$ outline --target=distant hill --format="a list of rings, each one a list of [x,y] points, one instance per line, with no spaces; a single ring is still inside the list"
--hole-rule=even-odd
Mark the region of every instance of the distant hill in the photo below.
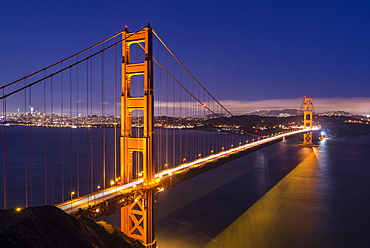
[[[345,111],[326,111],[328,112],[320,113],[318,114],[321,116],[352,116],[354,115],[350,113]]]
[[[282,117],[295,116],[298,114],[299,114],[297,109],[283,109],[281,110],[272,110],[254,111],[247,114],[248,115],[266,116],[277,117]]]

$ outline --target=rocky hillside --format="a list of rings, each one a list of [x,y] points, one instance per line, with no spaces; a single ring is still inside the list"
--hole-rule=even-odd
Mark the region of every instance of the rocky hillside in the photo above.
[[[69,215],[54,206],[42,206],[38,207],[31,207],[17,211],[14,209],[0,210],[0,247],[18,248],[25,247],[37,247],[41,248],[45,247],[74,247],[78,248],[103,247],[118,247],[123,248],[144,247],[141,243],[126,236],[121,232],[112,226],[104,222],[95,222],[84,217],[76,218]]]

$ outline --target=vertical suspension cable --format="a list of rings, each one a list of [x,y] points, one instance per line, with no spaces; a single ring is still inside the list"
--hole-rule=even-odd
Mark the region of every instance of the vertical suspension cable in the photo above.
[[[199,141],[198,143],[199,135],[199,119],[198,110],[196,102],[192,100],[194,111],[194,119],[196,120],[194,126],[195,124],[196,130],[193,135],[194,149],[193,153],[194,159],[197,159],[198,157]],[[195,96],[196,94],[196,90],[194,86],[194,80],[193,83],[193,92]]]
[[[69,71],[69,81],[70,85],[69,98],[69,113],[71,122],[70,123],[70,130],[69,134],[70,134],[69,140],[70,142],[69,147],[70,147],[69,151],[70,155],[70,164],[69,168],[70,178],[70,194],[73,190],[73,169],[72,165],[73,161],[72,157],[73,153],[72,142],[73,138],[72,131],[73,131],[72,127],[74,124],[72,109],[72,68],[70,68]]]
[[[46,132],[47,124],[46,122],[43,129],[44,133],[43,137],[44,139],[44,204],[47,205],[47,160],[46,147],[47,149],[46,140]],[[46,82],[47,81],[43,80],[43,91],[44,89],[43,104],[44,109],[43,111],[44,117],[46,114]],[[45,77],[45,69],[44,71],[44,79]]]
[[[155,117],[155,120],[157,124],[160,124],[161,122],[161,117],[160,107],[161,97],[160,90],[161,92],[160,84],[161,80],[160,82],[161,77],[160,75],[161,71],[158,68],[158,66],[156,66],[157,69],[155,74],[153,75],[156,75],[157,79],[154,83],[156,83],[155,88],[157,88],[157,92],[158,92],[156,96],[158,100],[157,101],[157,117]],[[161,148],[161,137],[160,135],[161,131],[161,127],[158,125],[157,129],[159,134],[156,139],[157,143],[157,159],[155,165],[156,163],[156,172],[157,172],[161,171],[161,166],[160,168],[161,160],[160,154]],[[159,45],[157,42],[157,59],[160,60]]]
[[[162,143],[163,145],[162,138],[163,137],[162,133],[164,127],[162,117],[162,104],[163,100],[162,99],[163,95],[162,88],[162,69],[161,71],[157,65],[158,75],[158,84],[157,82],[158,88],[158,97],[159,101],[158,108],[158,118],[159,116],[158,122],[161,124],[159,128],[159,133],[158,138],[159,142],[158,149],[158,171],[162,170],[165,168],[161,165],[163,164],[162,159]],[[157,43],[158,59],[162,58],[160,56],[160,54],[159,43]]]
[[[103,161],[102,166],[103,166],[102,170],[103,182],[103,188],[107,187],[106,186],[106,150],[105,141],[106,139],[105,134],[106,136],[105,130],[104,123],[102,126],[102,140],[103,138],[102,145],[102,153]],[[102,88],[102,115],[104,118],[105,114],[105,83],[104,76],[105,78],[104,71],[104,51],[101,55],[102,76],[101,80]],[[104,49],[104,45],[103,43],[103,47]]]
[[[27,152],[27,148],[26,143],[27,145],[26,130],[28,129],[24,128],[24,138],[25,150],[24,154],[25,164],[25,189],[26,187],[25,196],[25,206],[27,207],[29,206],[28,201],[28,165]],[[26,94],[27,90],[25,90],[24,93],[24,110],[25,116],[27,112],[26,109],[26,102],[27,104],[26,98]],[[26,78],[24,81],[24,85],[26,86]]]
[[[113,99],[114,103],[114,110],[113,108],[114,116],[114,134],[113,138],[114,154],[114,180],[116,180],[117,176],[117,108],[116,104],[117,100],[117,90],[116,69],[117,65],[116,52],[116,44],[114,47],[114,61],[113,66],[114,66],[113,70],[114,76],[113,80],[114,86],[114,95]]]
[[[207,148],[206,141],[206,128],[205,124],[206,118],[206,110],[204,105],[202,109],[201,109],[203,113],[202,112],[203,117],[202,115],[203,121],[203,146],[202,157],[205,157],[206,155],[206,146]],[[204,95],[204,91],[202,91],[203,95],[203,100],[205,106],[206,103],[205,97]]]
[[[7,134],[6,123],[7,119],[6,102],[7,99],[5,97],[3,100],[3,145],[3,208],[6,209],[7,209]],[[3,87],[2,95],[4,96],[5,92],[5,90]]]
[[[75,140],[76,140],[76,184],[77,189],[76,192],[78,198],[80,194],[80,170],[79,151],[79,134],[80,132],[76,130]],[[76,125],[78,129],[80,126],[79,117],[80,119],[79,108],[79,67],[77,63],[76,68]],[[76,56],[76,59],[78,63],[78,56]]]
[[[32,178],[32,124],[30,124],[29,127],[29,165],[30,187],[30,206],[32,206],[32,201],[33,197],[32,186],[33,181]],[[29,106],[32,106],[32,87],[29,87]],[[33,112],[31,114],[33,117]]]
[[[89,133],[90,154],[90,180],[91,182],[90,189],[92,193],[94,189],[94,178],[93,153],[93,144],[92,135],[93,130],[91,129]],[[92,117],[92,100],[93,82],[93,73],[92,75],[93,67],[93,60],[91,57],[90,70],[89,72],[90,76],[90,102],[88,103],[90,106],[90,114]],[[90,49],[90,57],[92,52]]]
[[[182,109],[184,106],[182,104],[182,92],[183,92],[180,88],[179,90],[179,108],[179,112],[180,124],[179,122],[180,128],[180,132],[179,151],[179,156],[180,164],[184,162],[182,161],[183,157],[183,152],[182,150],[183,146],[182,141],[183,143],[182,135],[183,137],[183,124],[182,113]],[[182,83],[182,71],[180,68],[180,80]]]
[[[166,99],[166,127],[165,132],[166,140],[165,138],[166,152],[166,161],[165,168],[167,168],[169,164],[169,154],[168,147],[169,149],[168,138],[168,129],[169,125],[168,110],[168,90],[169,84],[168,79],[169,81],[168,74],[166,74],[166,87],[165,91],[166,91],[165,95]],[[166,69],[168,66],[168,57],[166,53]]]
[[[61,197],[63,203],[64,201],[65,190],[64,173],[65,173],[64,166],[64,125],[64,113],[63,108],[64,104],[63,100],[64,96],[63,93],[64,89],[63,84],[64,80],[63,79],[63,71],[61,74],[61,91],[60,89],[61,97],[61,105],[60,109],[61,113],[62,127],[61,134],[62,132],[61,139],[61,152],[62,156],[61,161],[62,162],[61,167],[62,172],[61,175]],[[63,69],[63,63],[61,63],[61,69]]]
[[[54,144],[54,137],[53,118],[53,110],[54,112],[53,105],[53,98],[54,100],[53,93],[53,77],[51,77],[50,80],[50,105],[51,123],[51,146],[52,164],[51,172],[52,186],[52,194],[51,203],[54,204],[55,202],[55,183],[54,179],[55,167],[55,163]]]
[[[173,107],[172,106],[173,110],[172,116],[173,114],[172,132],[172,146],[173,152],[171,153],[172,155],[172,166],[175,166],[176,164],[175,159],[177,154],[176,151],[176,135],[175,128],[176,122],[175,124],[176,118],[175,110],[176,108],[176,98],[177,100],[175,93],[175,82],[173,81],[172,97]],[[175,62],[173,62],[174,67],[173,68],[174,71],[173,72],[174,77],[176,77],[176,70],[175,66],[176,66]]]
[[[88,175],[86,178],[86,187],[88,190],[88,192],[92,192],[92,188],[91,169],[91,152],[90,155],[88,151],[90,151],[89,141],[89,137],[91,128],[88,126],[85,127],[86,131],[86,153],[88,153],[89,155],[89,166],[87,170],[88,170]],[[86,63],[86,107],[86,117],[87,119],[89,116],[89,61],[91,60],[87,60]],[[89,124],[91,123],[87,123],[85,124]]]
[[[189,147],[189,128],[190,130],[189,123],[189,105],[188,96],[189,95],[185,94],[185,100],[186,106],[185,110],[186,122],[187,127],[186,128],[186,148],[185,152],[186,156],[186,160],[188,160],[190,150]],[[189,86],[188,78],[188,74],[186,74],[186,88],[190,87]]]

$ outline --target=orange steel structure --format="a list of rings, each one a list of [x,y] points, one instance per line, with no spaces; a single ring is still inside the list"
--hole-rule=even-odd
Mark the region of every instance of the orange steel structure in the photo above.
[[[304,97],[304,107],[303,105],[304,111],[304,129],[312,129],[313,125],[312,118],[313,120],[313,101],[312,97]],[[304,133],[303,138],[303,144],[301,145],[308,146],[313,146],[313,135],[311,130],[310,132],[308,132]]]
[[[128,32],[127,27],[122,34],[122,85],[121,108],[121,126],[120,149],[121,160],[120,165],[121,183],[126,184],[132,182],[135,178],[133,167],[134,166],[133,155],[134,152],[142,154],[142,163],[139,165],[136,160],[136,166],[140,166],[143,173],[143,187],[140,194],[138,194],[134,202],[125,207],[121,208],[121,230],[129,236],[142,241],[145,246],[152,248],[156,247],[156,241],[154,237],[153,218],[153,211],[154,197],[155,193],[153,187],[155,174],[153,160],[153,130],[154,126],[153,121],[154,117],[153,106],[154,102],[153,97],[153,73],[152,50],[152,30],[149,25],[140,31],[132,33]],[[143,113],[143,119],[144,123],[143,130],[143,136],[134,138],[132,130],[132,111],[140,109]],[[131,82],[132,76],[143,75],[143,96],[132,96],[131,91]],[[131,63],[131,44],[137,44],[144,48],[144,61],[136,63]]]

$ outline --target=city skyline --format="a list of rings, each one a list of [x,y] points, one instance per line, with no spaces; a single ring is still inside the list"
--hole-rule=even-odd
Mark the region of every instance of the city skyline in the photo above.
[[[98,1],[67,1],[56,3],[19,1],[4,3],[1,12],[0,33],[3,38],[0,42],[1,48],[0,65],[3,69],[0,78],[0,86],[45,67],[77,52],[123,29],[124,25],[128,25],[131,31],[138,30],[149,22],[197,79],[223,104],[235,114],[262,109],[276,109],[278,105],[287,108],[298,108],[305,94],[313,97],[316,110],[341,110],[353,113],[368,115],[370,103],[369,64],[370,21],[367,13],[370,8],[369,3],[362,2],[348,3],[341,1],[329,1],[278,3],[273,1],[253,2],[237,1],[227,4],[221,1],[175,1],[144,1],[140,6],[136,3],[117,1],[108,4]]]

